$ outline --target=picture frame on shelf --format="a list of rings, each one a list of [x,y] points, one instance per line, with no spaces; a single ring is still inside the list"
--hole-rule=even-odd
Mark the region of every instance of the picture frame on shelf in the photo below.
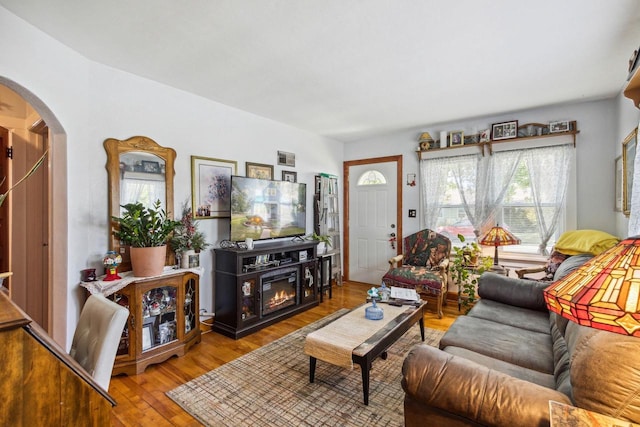
[[[491,133],[491,139],[494,141],[500,140],[511,139],[516,138],[518,134],[518,120],[504,122],[492,124]]]
[[[491,139],[491,129],[484,129],[486,130],[482,130],[479,134],[479,142],[489,142]]]
[[[278,151],[277,154],[277,164],[279,165],[291,167],[295,167],[295,154],[293,153],[282,151]]]
[[[629,217],[631,206],[631,195],[633,183],[634,167],[634,161],[637,149],[637,138],[638,130],[636,127],[625,139],[622,144],[622,172],[623,176],[622,179],[623,183],[622,204],[622,210],[625,216]]]
[[[458,146],[462,146],[464,143],[464,132],[462,131],[451,131],[449,134],[450,146],[453,147]]]
[[[145,351],[149,349],[153,346],[153,325],[152,323],[148,323],[143,325],[142,332],[142,351]]]
[[[297,182],[297,172],[293,171],[287,171],[283,170],[282,173],[282,181],[285,181],[295,183]]]
[[[192,214],[195,219],[230,218],[230,210],[231,176],[237,174],[237,161],[195,156],[191,156],[192,182]]]
[[[615,163],[615,205],[614,210],[617,212],[623,212],[623,194],[624,180],[622,159],[622,155],[616,158]]]
[[[549,125],[549,132],[552,133],[557,133],[566,132],[570,131],[570,123],[567,119],[562,121],[558,121],[550,122]]]
[[[246,162],[245,166],[246,168],[246,177],[271,180],[273,179],[274,165],[262,164],[258,163]]]
[[[141,162],[142,170],[143,172],[148,173],[152,173],[159,174],[161,171],[159,162],[155,161],[151,161],[143,160]]]

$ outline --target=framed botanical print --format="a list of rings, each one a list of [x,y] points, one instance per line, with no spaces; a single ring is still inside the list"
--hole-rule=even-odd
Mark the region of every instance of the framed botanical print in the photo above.
[[[237,174],[237,162],[235,161],[203,157],[191,156],[192,178],[192,210],[194,218],[198,219],[221,218],[230,217],[230,208],[231,176]]]
[[[631,197],[633,184],[634,168],[634,164],[637,148],[637,135],[638,129],[636,128],[626,137],[622,144],[622,160],[623,182],[622,205],[622,209],[625,216],[629,216],[631,207]]]
[[[266,179],[270,180],[273,179],[273,172],[274,168],[273,165],[254,163],[246,162],[246,177],[256,178],[261,179]]]

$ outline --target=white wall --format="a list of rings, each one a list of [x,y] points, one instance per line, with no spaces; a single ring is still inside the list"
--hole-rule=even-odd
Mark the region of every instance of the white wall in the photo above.
[[[375,157],[402,154],[404,158],[404,192],[403,232],[407,235],[420,229],[420,214],[415,218],[408,218],[408,209],[421,210],[419,199],[419,185],[412,187],[406,185],[406,174],[415,173],[419,179],[419,164],[416,152],[418,145],[417,138],[420,133],[427,131],[437,140],[441,131],[463,130],[468,135],[490,127],[492,123],[516,120],[521,124],[534,122],[545,123],[556,120],[576,120],[580,132],[577,137],[576,157],[577,187],[576,201],[577,219],[576,227],[598,229],[616,234],[616,223],[614,217],[614,159],[621,152],[617,145],[621,140],[617,135],[615,119],[616,115],[616,102],[612,99],[605,100],[554,106],[511,113],[506,115],[481,117],[462,121],[437,124],[386,135],[346,144],[345,149],[345,160],[352,160],[364,157]],[[429,114],[425,113],[425,122]]]
[[[235,109],[90,61],[0,7],[0,45],[4,54],[0,64],[0,79],[17,84],[12,87],[36,95],[31,104],[45,105],[55,116],[64,130],[67,142],[68,200],[53,203],[67,203],[68,236],[67,283],[63,284],[67,297],[66,342],[61,342],[63,346],[69,342],[74,330],[82,301],[82,293],[78,288],[80,270],[89,267],[102,269],[101,260],[108,247],[108,214],[106,156],[102,143],[107,138],[125,139],[135,135],[148,136],[160,144],[177,150],[174,204],[173,211],[179,213],[181,205],[191,194],[190,155],[238,160],[238,174],[245,175],[245,161],[275,164],[275,179],[280,179],[282,168],[276,165],[278,149],[295,153],[298,181],[308,184],[307,229],[312,230],[312,210],[313,175],[318,172],[341,174],[343,151],[342,143],[322,137]],[[212,255],[210,251],[201,261],[206,270],[201,279],[201,307],[212,312]],[[201,220],[199,226],[212,244],[228,237],[228,220],[224,219]]]
[[[620,94],[615,101],[616,112],[615,135],[616,135],[615,158],[622,155],[622,142],[631,131],[638,126],[640,118],[640,110],[633,105],[633,101]],[[622,212],[615,212],[615,218],[616,230],[618,236],[627,237],[629,220]]]

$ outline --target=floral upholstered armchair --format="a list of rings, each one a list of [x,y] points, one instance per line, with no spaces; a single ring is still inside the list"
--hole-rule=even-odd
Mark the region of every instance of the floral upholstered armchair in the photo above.
[[[446,294],[449,271],[449,259],[451,251],[451,241],[446,237],[432,230],[426,229],[403,238],[403,253],[389,260],[390,270],[384,275],[382,280],[387,287],[394,286],[415,289],[422,297],[435,298],[437,314],[442,318],[442,305],[446,303]]]

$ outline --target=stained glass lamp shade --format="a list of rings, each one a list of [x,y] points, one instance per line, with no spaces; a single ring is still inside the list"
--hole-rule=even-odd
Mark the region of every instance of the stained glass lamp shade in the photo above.
[[[626,335],[640,336],[640,236],[634,236],[624,240],[614,247],[593,258],[579,268],[553,284],[543,292],[549,309],[570,320],[582,325]]]
[[[498,246],[516,245],[521,243],[521,240],[516,237],[510,232],[498,225],[491,228],[479,242],[479,244],[486,246],[494,246],[495,248],[493,271],[502,272],[503,268],[499,265],[498,252]]]

